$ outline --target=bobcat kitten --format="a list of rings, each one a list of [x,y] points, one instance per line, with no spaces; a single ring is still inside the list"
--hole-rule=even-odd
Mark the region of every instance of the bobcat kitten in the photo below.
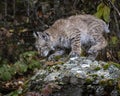
[[[34,35],[36,39],[35,45],[38,51],[39,53],[40,51],[40,55],[45,57],[49,56],[48,59],[51,60],[55,56],[62,55],[65,53],[65,49],[71,49],[70,56],[73,57],[79,56],[81,55],[81,51],[82,47],[83,47],[87,46],[87,49],[86,49],[89,55],[89,58],[94,60],[96,57],[98,53],[98,51],[106,47],[107,43],[107,42],[103,36],[104,31],[105,32],[108,33],[109,31],[107,24],[102,20],[95,17],[91,15],[78,15],[76,16],[72,16],[65,19],[60,19],[55,22],[51,27],[43,32],[38,32],[34,33]],[[54,53],[50,55],[51,52],[53,52]]]

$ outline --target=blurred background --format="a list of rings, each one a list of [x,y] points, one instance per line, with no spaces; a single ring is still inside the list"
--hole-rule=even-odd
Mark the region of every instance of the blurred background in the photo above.
[[[120,11],[119,13],[120,7],[120,0],[1,0],[0,3],[0,82],[2,82],[0,86],[0,91],[1,89],[3,93],[4,92],[6,87],[2,81],[5,81],[10,80],[19,76],[25,75],[32,71],[28,71],[28,70],[32,70],[37,67],[40,66],[38,61],[36,61],[40,59],[36,56],[36,53],[34,45],[35,39],[33,36],[33,32],[38,31],[43,31],[53,24],[56,20],[60,18],[64,18],[72,15],[83,14],[91,14],[97,16],[97,17],[103,19],[108,25],[109,23],[110,32],[109,34],[105,34],[105,36],[108,42],[108,46],[103,50],[100,53],[97,59],[99,60],[108,61],[119,63],[120,63]],[[12,91],[15,88],[11,88]],[[14,76],[16,77],[11,77]]]

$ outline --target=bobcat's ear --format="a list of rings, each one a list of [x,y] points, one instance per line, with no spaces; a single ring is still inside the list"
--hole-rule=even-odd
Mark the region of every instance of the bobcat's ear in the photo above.
[[[39,32],[33,32],[33,36],[36,38],[40,37],[39,36]]]
[[[47,41],[48,39],[49,41],[49,35],[47,33],[43,32],[34,32],[33,34],[35,38],[37,38],[42,39]]]

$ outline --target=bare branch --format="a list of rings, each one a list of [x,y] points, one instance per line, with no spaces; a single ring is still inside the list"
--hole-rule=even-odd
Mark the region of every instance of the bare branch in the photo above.
[[[119,25],[117,18],[116,13],[114,10],[114,14],[113,14],[116,26],[116,29],[118,37],[120,38],[120,32],[119,34],[120,30]]]
[[[7,16],[7,0],[5,0],[5,16]]]
[[[108,0],[114,9],[118,14],[120,17],[120,13],[117,7],[113,4],[111,0]]]
[[[13,0],[13,17],[15,17],[16,11],[16,2],[17,1]]]

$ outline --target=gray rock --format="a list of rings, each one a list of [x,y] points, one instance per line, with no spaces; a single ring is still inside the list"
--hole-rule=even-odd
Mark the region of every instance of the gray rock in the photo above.
[[[33,77],[29,83],[29,87],[30,87],[33,85],[33,80],[34,82],[34,83],[39,81],[43,83],[38,84],[38,82],[34,88],[36,92],[37,87],[38,88],[40,88],[36,86],[41,86],[42,89],[42,86],[47,83],[48,84],[52,82],[57,82],[58,85],[62,85],[61,86],[63,89],[65,85],[66,86],[68,87],[64,89],[67,95],[63,95],[63,92],[60,90],[53,94],[52,96],[89,96],[100,96],[108,94],[113,94],[110,96],[116,96],[120,95],[116,88],[119,85],[116,85],[118,81],[118,78],[120,78],[120,69],[113,64],[107,65],[107,63],[102,61],[92,61],[88,59],[87,59],[84,57],[79,58],[71,59],[62,65],[62,64],[55,65],[48,68],[47,67],[38,71]],[[70,94],[68,94],[68,89],[74,90],[74,92]],[[106,88],[110,88],[110,91],[107,91]],[[74,87],[70,87],[73,86],[74,84]],[[37,89],[39,90],[41,89]],[[106,66],[108,67],[105,67]],[[81,90],[78,90],[79,89]],[[72,94],[74,95],[71,95]]]
[[[55,81],[55,80],[59,79],[59,77],[60,73],[58,72],[54,72],[56,73],[51,73],[44,78],[44,81],[47,82]]]

